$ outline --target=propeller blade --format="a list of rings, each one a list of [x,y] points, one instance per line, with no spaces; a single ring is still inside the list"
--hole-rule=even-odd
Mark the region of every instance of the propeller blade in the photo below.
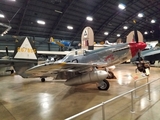
[[[145,72],[145,67],[143,61],[143,60],[140,53],[141,51],[142,50],[138,49],[138,53],[137,54],[138,58],[137,69],[141,72]],[[134,26],[134,39],[136,43],[139,43],[138,34],[138,32],[136,26],[136,22],[137,21],[133,20]]]
[[[9,55],[8,52],[8,47],[6,45],[6,55],[8,56]]]
[[[138,38],[138,34],[136,26],[136,22],[137,21],[133,20],[134,26],[134,37],[137,44],[139,42]]]
[[[140,50],[139,49],[138,56],[138,60],[141,61],[143,60],[140,54]]]
[[[139,41],[138,36],[138,32],[136,26],[136,22],[137,21],[133,20],[134,26],[134,38],[137,44]],[[138,60],[141,61],[142,59],[140,53],[140,49],[138,52]]]

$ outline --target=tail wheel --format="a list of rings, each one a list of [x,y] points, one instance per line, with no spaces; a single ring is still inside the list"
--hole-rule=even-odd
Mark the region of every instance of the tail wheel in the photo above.
[[[105,80],[100,81],[98,85],[98,89],[101,90],[108,90],[110,86],[109,82],[108,81],[104,79]]]
[[[41,78],[41,82],[45,82],[45,78]]]

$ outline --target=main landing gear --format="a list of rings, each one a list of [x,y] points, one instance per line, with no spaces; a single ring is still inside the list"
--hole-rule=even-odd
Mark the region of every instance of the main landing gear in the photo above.
[[[41,82],[45,82],[45,78],[41,78]]]
[[[108,74],[107,79],[116,79],[116,77],[112,71],[108,71],[109,75]]]
[[[98,89],[101,90],[108,90],[110,86],[109,82],[107,82],[109,81],[105,79],[99,82],[98,83]]]

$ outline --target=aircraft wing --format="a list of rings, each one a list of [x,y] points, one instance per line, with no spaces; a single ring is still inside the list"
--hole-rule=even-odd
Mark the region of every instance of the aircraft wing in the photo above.
[[[66,62],[61,63],[57,63],[51,62],[53,63],[46,63],[35,66],[27,70],[25,73],[29,74],[33,74],[44,73],[44,74],[46,73],[50,73],[65,72],[73,72],[80,71],[78,72],[83,71],[81,72],[85,71],[93,66],[96,66],[92,64],[82,63],[64,63]]]
[[[147,52],[143,54],[142,52],[142,56],[145,56],[143,57],[148,56],[159,54],[160,56],[160,49],[156,49],[158,50],[151,50],[145,51]]]
[[[0,50],[0,53],[6,53],[6,50]],[[13,53],[15,51],[13,50],[8,50],[9,53]]]
[[[41,54],[52,55],[66,55],[71,52],[69,51],[37,51],[37,54]]]
[[[148,50],[148,52],[145,52],[143,55],[142,53],[142,58],[143,56],[144,60],[153,61],[160,60],[160,49],[155,49],[157,50]]]
[[[41,54],[50,55],[66,55],[71,52],[69,51],[37,51],[37,54]],[[0,50],[0,53],[5,53],[6,51],[4,50]],[[15,51],[11,50],[10,50],[7,52],[12,53]]]
[[[146,50],[141,52],[141,55],[143,59],[149,61],[153,61],[160,60],[160,49],[159,48],[157,49],[152,49]],[[130,60],[132,61],[136,61],[138,57],[137,55]]]

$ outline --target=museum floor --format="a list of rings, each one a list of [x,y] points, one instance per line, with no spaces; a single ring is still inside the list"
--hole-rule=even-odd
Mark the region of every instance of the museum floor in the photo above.
[[[128,64],[122,64],[117,66],[114,72],[117,78],[110,80],[110,87],[108,91],[99,91],[95,84],[89,84],[73,87],[63,85],[63,81],[53,81],[52,78],[47,78],[46,83],[41,83],[39,78],[29,79],[24,79],[17,75],[0,77],[0,120],[62,120],[103,102],[128,91],[134,88],[134,84],[136,79],[135,66]],[[160,116],[159,112],[160,104],[159,100],[160,98],[160,81],[151,84],[151,101],[148,100],[147,89],[145,87],[137,91],[136,92],[134,100],[134,113],[131,112],[131,99],[130,94],[122,97],[110,103],[105,105],[105,116],[106,120],[160,120]],[[101,108],[98,109],[83,115],[74,119],[78,120],[101,120],[102,118]],[[160,68],[156,67],[151,67],[151,73],[149,79],[151,81],[159,78]],[[143,85],[146,81],[146,79],[143,79],[136,82],[137,86]]]

